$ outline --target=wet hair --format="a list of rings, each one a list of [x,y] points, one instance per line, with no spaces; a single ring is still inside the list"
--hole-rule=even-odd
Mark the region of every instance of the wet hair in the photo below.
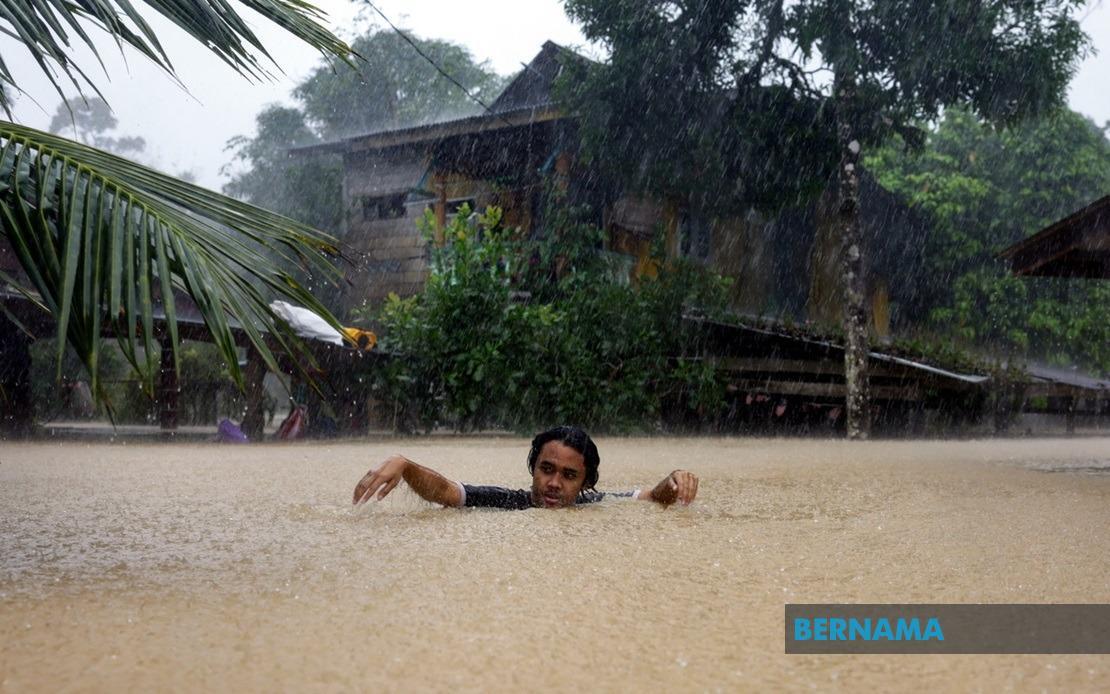
[[[534,475],[534,469],[540,452],[545,444],[553,441],[561,443],[580,453],[584,457],[585,475],[582,490],[593,489],[599,478],[599,455],[596,445],[585,431],[577,427],[567,426],[559,426],[537,434],[532,441],[527,463],[529,473]]]

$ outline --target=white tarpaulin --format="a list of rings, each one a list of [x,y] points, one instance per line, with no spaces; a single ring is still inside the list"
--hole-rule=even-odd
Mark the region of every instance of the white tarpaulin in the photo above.
[[[342,334],[326,322],[322,317],[307,309],[295,306],[283,301],[273,301],[270,306],[274,313],[287,322],[299,337],[316,339],[338,345],[344,345],[344,340]]]

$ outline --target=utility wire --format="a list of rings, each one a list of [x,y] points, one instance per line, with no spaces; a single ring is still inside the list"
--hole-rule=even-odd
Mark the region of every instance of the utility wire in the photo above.
[[[1083,17],[1079,19],[1079,24],[1083,24],[1095,11],[1101,9],[1102,0],[1098,0],[1093,2]]]
[[[438,64],[433,58],[428,55],[404,32],[400,29],[370,0],[365,0],[367,5],[373,9],[385,22],[397,34],[407,43],[440,74],[456,86],[469,98],[481,106],[488,113],[492,113],[491,107],[474,94]],[[495,114],[507,125],[511,126],[515,125],[502,116]]]

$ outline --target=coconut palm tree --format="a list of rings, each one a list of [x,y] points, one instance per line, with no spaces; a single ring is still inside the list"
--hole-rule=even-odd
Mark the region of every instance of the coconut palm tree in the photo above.
[[[276,297],[308,307],[337,327],[336,319],[293,276],[289,268],[299,266],[321,279],[338,276],[325,255],[335,252],[334,239],[309,227],[94,148],[7,121],[0,121],[0,227],[26,274],[26,282],[3,274],[0,279],[36,300],[57,322],[59,364],[67,341],[86,364],[96,392],[100,335],[114,331],[133,366],[149,380],[157,360],[153,324],[160,307],[171,343],[177,345],[178,331],[175,291],[189,295],[237,381],[242,386],[232,326],[239,325],[272,370],[278,367],[264,334],[304,364],[305,348],[267,306]],[[68,54],[72,42],[82,42],[98,54],[87,29],[91,26],[107,32],[122,48],[125,43],[174,75],[170,59],[141,15],[128,0],[6,0],[0,6],[0,30],[22,42],[58,92],[66,81],[78,90],[100,91]],[[167,17],[247,78],[266,78],[263,61],[271,58],[234,8],[223,0],[142,0],[145,5]],[[302,0],[241,0],[248,7],[330,57],[349,61],[350,48],[318,23],[323,14]],[[20,88],[0,56],[0,106],[11,116],[7,87]],[[137,345],[144,345],[145,358],[137,358]]]

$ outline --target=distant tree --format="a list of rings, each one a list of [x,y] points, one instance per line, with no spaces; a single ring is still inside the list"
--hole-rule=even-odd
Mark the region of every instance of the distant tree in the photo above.
[[[581,22],[586,38],[603,43],[611,52],[608,62],[589,68],[571,103],[582,116],[585,144],[597,162],[619,162],[628,181],[718,207],[777,207],[822,188],[835,174],[844,283],[848,436],[865,439],[869,430],[866,355],[868,350],[859,215],[859,167],[861,154],[898,133],[912,146],[924,140],[918,124],[935,120],[946,105],[964,104],[989,121],[1008,125],[1058,106],[1087,40],[1072,15],[1082,0],[947,0],[943,2],[815,0],[566,0],[567,13]]]
[[[105,100],[99,97],[87,98],[73,97],[60,103],[49,125],[50,132],[65,136],[73,135],[74,140],[133,159],[139,158],[145,149],[146,143],[143,137],[117,135],[113,134],[119,123]]]
[[[223,189],[226,193],[334,233],[340,230],[343,210],[341,165],[338,158],[291,156],[288,149],[339,139],[346,136],[480,112],[481,107],[442,75],[395,32],[370,31],[355,39],[351,47],[363,58],[352,65],[321,66],[293,90],[298,107],[270,106],[256,117],[257,132],[254,137],[238,136],[227,142],[234,159],[222,169],[232,177]],[[476,62],[466,49],[450,42],[412,37],[421,50],[479,98],[488,103],[501,89],[504,80],[483,63]]]
[[[343,212],[342,195],[342,169],[337,157],[298,157],[290,154],[290,148],[315,144],[321,140],[308,126],[301,110],[283,106],[270,106],[256,117],[257,133],[253,138],[238,136],[229,140],[227,147],[236,157],[222,169],[227,174],[235,167],[240,169],[223,188],[225,193],[333,233],[339,232]]]
[[[919,311],[938,331],[1009,356],[1039,358],[1060,364],[1078,364],[1110,374],[1110,285],[1100,281],[1013,277],[995,254],[1110,192],[1110,142],[1107,132],[1082,115],[1066,110],[1013,129],[999,130],[984,124],[966,110],[951,109],[936,128],[930,130],[923,150],[917,154],[895,144],[879,149],[865,161],[867,167],[887,189],[930,216],[934,230],[926,242],[927,276],[933,278]]]
[[[352,48],[363,59],[351,65],[321,66],[294,89],[294,96],[302,105],[307,123],[321,139],[330,140],[390,128],[404,127],[432,121],[477,114],[482,109],[474,100],[436,70],[434,66],[396,32],[371,30],[352,41]],[[477,62],[466,48],[444,40],[420,38],[406,32],[422,53],[466,88],[474,96],[486,103],[494,100],[506,82],[484,62]]]

